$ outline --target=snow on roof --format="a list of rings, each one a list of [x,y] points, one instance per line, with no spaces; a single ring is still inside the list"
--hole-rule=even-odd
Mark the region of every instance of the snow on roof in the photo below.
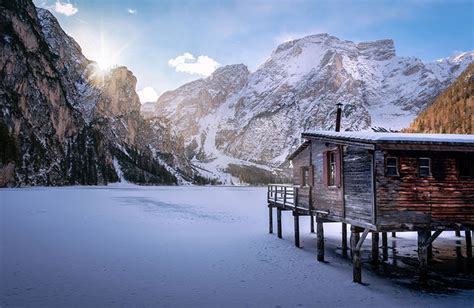
[[[369,143],[408,143],[431,144],[458,144],[474,146],[474,134],[435,134],[413,133],[401,133],[379,132],[346,132],[324,131],[309,131],[302,134],[303,137],[319,137]]]

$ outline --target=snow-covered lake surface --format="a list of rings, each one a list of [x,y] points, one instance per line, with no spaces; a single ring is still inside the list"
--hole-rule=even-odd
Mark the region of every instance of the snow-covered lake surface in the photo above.
[[[266,188],[216,187],[154,187],[116,186],[112,187],[89,187],[0,189],[0,307],[32,306],[39,307],[171,306],[213,307],[244,306],[258,307],[331,306],[369,307],[434,306],[473,307],[474,291],[447,285],[443,287],[453,292],[430,292],[413,288],[415,271],[400,279],[394,279],[390,269],[372,269],[367,263],[371,238],[365,242],[363,277],[364,285],[353,284],[351,262],[339,256],[340,224],[325,224],[326,248],[326,263],[316,262],[315,235],[309,232],[308,217],[301,218],[301,231],[302,249],[295,248],[293,242],[293,226],[291,213],[285,212],[283,217],[284,227],[283,240],[267,233]],[[395,242],[389,237],[389,246],[406,247],[408,261],[416,248],[413,235],[400,233]],[[454,235],[447,233],[439,240],[453,251]],[[391,256],[395,250],[391,249],[389,263],[397,261]],[[437,251],[445,249],[435,247],[435,259]],[[383,270],[391,277],[385,277]]]

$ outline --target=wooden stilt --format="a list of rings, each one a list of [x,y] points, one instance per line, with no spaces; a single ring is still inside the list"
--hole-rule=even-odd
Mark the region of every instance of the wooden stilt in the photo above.
[[[427,248],[427,258],[428,264],[430,264],[433,258],[433,249],[432,249],[433,247],[431,243]],[[431,231],[429,231],[429,235],[431,238]]]
[[[314,226],[314,215],[311,214],[310,217],[310,231],[311,233],[315,233]]]
[[[294,232],[295,242],[295,246],[299,248],[300,246],[299,228],[299,216],[297,212],[295,211],[293,212],[294,220]]]
[[[353,259],[354,255],[353,246],[354,248],[357,244],[360,238],[360,236],[359,232],[352,232],[353,228],[357,228],[356,229],[358,228],[356,227],[351,226],[351,233],[350,240],[351,250],[350,248],[351,255],[351,259]]]
[[[369,232],[369,229],[365,229],[361,237],[360,234],[360,228],[352,226],[351,225],[351,229],[352,237],[353,239],[358,238],[358,241],[353,240],[351,243],[353,254],[353,282],[360,283],[361,283],[362,279],[362,273],[360,255],[360,250],[364,241],[367,236]]]
[[[391,236],[393,237],[391,238],[396,238],[396,232],[392,232]]]
[[[342,246],[341,244],[342,251],[342,255],[343,257],[347,257],[347,225],[346,223],[342,223]]]
[[[457,237],[461,237],[461,233],[459,229],[457,230],[455,230],[455,236]]]
[[[428,245],[426,245],[427,242],[430,237],[431,232],[429,231],[418,231],[418,251],[419,265],[420,275],[424,277],[427,273],[428,261]]]
[[[468,259],[472,258],[472,243],[471,232],[468,228],[466,231],[465,229],[465,233],[466,249],[466,253]]]
[[[320,261],[324,261],[324,235],[323,222],[317,219],[316,223],[317,227],[317,260]]]
[[[269,210],[269,233],[272,234],[273,234],[273,210],[271,205],[268,206]]]
[[[383,261],[387,261],[388,259],[388,243],[387,232],[382,232],[382,257]]]
[[[282,213],[281,215],[282,210],[279,208],[277,208],[277,232],[278,238],[282,238]]]
[[[373,232],[372,235],[372,256],[371,263],[373,264],[377,264],[379,259],[379,233],[377,232]]]

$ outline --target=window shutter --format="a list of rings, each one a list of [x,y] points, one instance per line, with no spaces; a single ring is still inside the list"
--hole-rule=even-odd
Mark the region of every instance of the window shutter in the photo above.
[[[302,186],[304,185],[304,167],[300,167],[299,170],[300,174],[299,175],[299,185]]]
[[[341,187],[341,176],[342,172],[341,167],[342,167],[341,160],[342,156],[341,153],[341,149],[339,146],[335,154],[336,171],[335,178],[335,183],[337,187]]]
[[[309,183],[308,183],[310,187],[314,186],[314,167],[315,166],[311,165],[309,167]]]
[[[323,184],[326,186],[328,186],[328,152],[323,152],[323,174],[322,172]]]

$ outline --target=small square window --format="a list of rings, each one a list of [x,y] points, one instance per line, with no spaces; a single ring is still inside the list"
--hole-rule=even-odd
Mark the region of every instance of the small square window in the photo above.
[[[430,162],[430,158],[419,158],[418,163],[418,169],[419,177],[427,177],[431,176]]]
[[[387,157],[386,162],[386,176],[398,176],[398,159],[395,157]]]

